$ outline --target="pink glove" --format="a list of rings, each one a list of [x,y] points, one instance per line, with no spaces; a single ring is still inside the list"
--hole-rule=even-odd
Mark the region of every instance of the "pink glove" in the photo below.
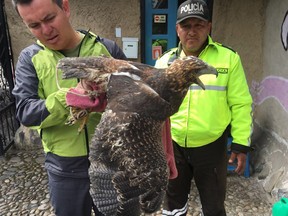
[[[178,173],[175,162],[173,146],[172,141],[171,134],[170,119],[168,118],[165,122],[165,123],[162,129],[162,142],[164,146],[164,150],[166,154],[166,157],[167,163],[169,167],[170,172],[169,179],[173,179],[177,177],[178,175]]]
[[[84,89],[82,84],[80,83],[74,88],[70,88],[66,95],[66,104],[69,106],[76,107],[82,109],[88,109],[89,111],[100,112],[104,111],[107,104],[106,95],[105,93],[101,93],[100,95],[96,97],[92,97],[87,94],[88,92]],[[92,84],[91,82],[90,86],[89,91],[93,91],[98,90],[98,86],[94,83]]]

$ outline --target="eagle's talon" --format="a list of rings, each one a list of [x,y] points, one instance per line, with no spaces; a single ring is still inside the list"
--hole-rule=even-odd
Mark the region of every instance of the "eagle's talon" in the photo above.
[[[79,108],[74,107],[70,107],[70,116],[68,118],[67,122],[64,124],[70,126],[76,124],[76,122],[80,122],[80,127],[79,125],[78,132],[80,133],[82,131],[88,120],[89,115],[89,111],[85,109],[83,110]]]

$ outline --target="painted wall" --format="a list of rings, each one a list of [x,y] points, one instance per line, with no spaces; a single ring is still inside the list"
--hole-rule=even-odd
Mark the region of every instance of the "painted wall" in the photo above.
[[[254,96],[255,110],[255,122],[262,129],[259,133],[255,132],[255,146],[260,150],[256,152],[259,156],[255,162],[259,166],[264,164],[262,171],[264,177],[268,174],[264,181],[264,187],[267,192],[271,193],[274,197],[288,195],[288,167],[287,163],[288,147],[288,135],[287,131],[288,111],[288,54],[287,50],[288,28],[288,0],[268,0],[265,12],[265,25],[263,37],[263,75],[252,81],[251,90]]]
[[[257,83],[253,83],[253,88],[258,89],[255,103],[260,106],[257,111],[259,114],[257,121],[261,125],[276,132],[280,136],[286,140],[288,140],[287,128],[283,127],[288,119],[287,113],[288,111],[288,99],[287,95],[288,91],[288,65],[287,56],[288,58],[287,45],[288,17],[287,18],[288,6],[288,0],[283,0],[279,1],[269,1],[266,12],[265,21],[265,27],[263,49],[263,76],[261,81]],[[270,115],[266,116],[260,115],[260,113],[265,113],[269,108]]]
[[[288,63],[287,42],[288,20],[287,16],[288,6],[288,0],[214,0],[212,37],[217,41],[231,47],[240,54],[254,102],[254,117],[255,127],[252,139],[252,145],[256,149],[251,154],[251,166],[265,189],[274,199],[284,193],[288,195],[287,171],[288,167],[287,150],[288,135],[287,131],[288,111]],[[108,0],[104,1],[94,0],[70,0],[72,15],[71,19],[75,28],[91,29],[95,33],[116,41],[118,45],[122,48],[122,39],[115,37],[115,28],[119,26],[122,30],[122,37],[136,37],[140,39],[140,0],[126,0],[116,1]],[[12,7],[10,0],[5,1],[15,60],[22,49],[33,42],[34,40]],[[139,62],[141,50],[139,50]]]
[[[288,0],[270,0],[256,1],[244,0],[240,1],[234,0],[214,0],[213,23],[212,37],[224,44],[232,47],[240,54],[254,102],[254,132],[252,136],[252,146],[256,149],[251,154],[251,163],[254,173],[262,183],[264,188],[274,201],[282,195],[288,195],[288,161],[287,157],[288,137],[287,129],[288,113],[288,63],[287,59],[288,19],[287,15],[288,7]]]

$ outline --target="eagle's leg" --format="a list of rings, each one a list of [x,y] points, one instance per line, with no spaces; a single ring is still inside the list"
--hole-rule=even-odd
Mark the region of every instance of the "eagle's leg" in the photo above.
[[[89,116],[87,112],[87,115],[83,116],[83,117],[80,121],[80,127],[78,129],[79,134],[84,128],[86,124],[88,121]]]
[[[88,120],[89,114],[88,110],[84,109],[82,109],[74,107],[70,107],[70,114],[66,123],[66,125],[73,125],[77,122],[80,122],[80,125],[78,129],[78,132],[81,132],[83,129]]]

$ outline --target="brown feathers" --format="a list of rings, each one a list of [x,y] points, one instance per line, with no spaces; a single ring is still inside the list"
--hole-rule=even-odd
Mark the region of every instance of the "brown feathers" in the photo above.
[[[198,77],[203,74],[217,74],[216,70],[212,68],[198,58],[190,57],[176,60],[166,69],[157,69],[148,65],[105,57],[90,57],[88,58],[64,58],[58,63],[58,68],[62,70],[64,79],[75,77],[92,81],[100,85],[107,90],[107,106],[91,142],[91,146],[89,158],[91,165],[89,169],[91,188],[90,192],[94,202],[104,215],[139,216],[142,212],[153,213],[160,207],[166,189],[169,175],[165,154],[161,140],[161,131],[164,121],[177,111],[191,84],[196,83],[204,87]]]

